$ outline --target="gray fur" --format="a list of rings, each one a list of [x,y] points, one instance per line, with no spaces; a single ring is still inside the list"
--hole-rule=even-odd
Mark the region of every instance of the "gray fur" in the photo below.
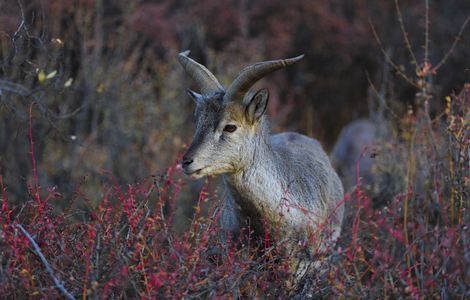
[[[371,170],[373,163],[371,156],[371,152],[377,138],[377,126],[369,120],[365,119],[359,119],[348,124],[342,129],[330,156],[333,166],[339,174],[342,180],[346,192],[350,192],[356,184],[358,180],[357,175],[357,167],[359,167],[359,175],[361,179],[361,185],[370,185],[372,182],[372,175]]]
[[[216,92],[210,95],[203,95],[196,99],[196,129],[192,144],[185,155],[183,166],[185,173],[197,178],[209,175],[222,174],[226,188],[226,195],[222,207],[221,225],[228,232],[236,236],[240,227],[250,224],[257,234],[264,235],[263,222],[267,223],[273,233],[280,234],[277,238],[289,239],[296,243],[314,233],[318,235],[322,249],[327,242],[334,241],[339,236],[343,214],[343,187],[328,158],[318,141],[303,135],[291,132],[271,135],[267,119],[264,113],[268,95],[267,90],[262,90],[255,94],[247,93],[242,101],[227,101],[222,93]],[[319,228],[324,225],[331,230],[330,235],[319,234]],[[233,132],[224,131],[225,125],[234,125],[238,128]]]

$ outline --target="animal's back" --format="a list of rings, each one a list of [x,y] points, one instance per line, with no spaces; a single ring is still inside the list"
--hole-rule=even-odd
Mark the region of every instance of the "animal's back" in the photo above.
[[[322,160],[328,160],[326,155],[322,148],[321,144],[317,140],[295,132],[285,132],[277,134],[271,135],[271,142],[273,146],[273,150],[286,154],[286,153],[291,152],[290,154],[294,157],[305,155],[312,155],[314,158]]]
[[[278,154],[278,159],[284,162],[286,176],[285,180],[291,184],[288,188],[291,195],[298,195],[300,200],[315,213],[321,211],[327,214],[330,218],[331,225],[340,225],[343,215],[344,206],[339,204],[343,200],[344,194],[342,184],[331,164],[327,155],[318,141],[314,139],[298,133],[290,132],[271,135],[271,141],[274,152]]]

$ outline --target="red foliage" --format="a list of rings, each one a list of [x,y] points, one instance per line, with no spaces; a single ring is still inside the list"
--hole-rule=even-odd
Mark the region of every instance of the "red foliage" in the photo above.
[[[174,165],[167,170],[162,182],[145,181],[122,188],[110,174],[112,186],[104,187],[103,198],[98,205],[89,207],[87,212],[72,209],[73,203],[63,211],[54,209],[50,202],[61,197],[55,189],[41,190],[34,175],[29,186],[31,197],[20,206],[9,207],[6,188],[0,176],[2,203],[0,217],[1,227],[0,244],[3,276],[0,282],[0,293],[6,297],[22,298],[29,296],[57,298],[61,296],[28,240],[18,229],[17,224],[22,224],[33,238],[68,291],[76,296],[106,298],[133,297],[153,299],[163,297],[256,297],[263,295],[270,297],[292,297],[286,283],[291,255],[284,252],[285,245],[276,243],[276,237],[266,235],[262,241],[251,241],[249,227],[239,241],[223,246],[219,240],[218,210],[207,183],[200,193],[194,215],[188,231],[181,236],[175,235],[171,227],[174,203],[182,184]],[[423,201],[410,189],[404,194],[397,195],[384,209],[374,210],[371,202],[362,191],[358,181],[358,189],[345,199],[351,204],[349,214],[354,216],[352,226],[345,228],[338,249],[329,249],[330,256],[324,263],[324,271],[306,277],[303,287],[315,295],[378,298],[393,295],[406,295],[416,299],[439,296],[444,292],[450,296],[461,297],[468,293],[465,278],[469,263],[463,259],[468,253],[468,228],[464,221],[468,218],[462,206],[455,214],[452,206],[443,199],[438,200],[439,216],[437,220],[423,208]],[[459,123],[466,112],[464,94],[453,97],[449,122],[451,132],[461,135],[463,123]],[[31,160],[35,165],[33,135],[30,130]],[[441,195],[442,185],[435,180],[432,187]],[[211,203],[208,214],[202,213],[202,207],[209,203],[209,198]],[[270,224],[265,224],[266,232],[277,232],[269,229]]]
[[[166,3],[156,4],[146,3],[139,6],[132,14],[129,18],[129,22],[132,29],[138,34],[142,34],[144,37],[160,47],[169,48],[173,47],[175,45],[176,41],[174,26],[169,16],[167,5]]]

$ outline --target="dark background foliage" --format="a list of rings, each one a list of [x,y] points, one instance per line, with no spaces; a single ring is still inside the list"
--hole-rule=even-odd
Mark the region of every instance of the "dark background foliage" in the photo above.
[[[399,27],[393,1],[338,0],[332,1],[248,1],[244,0],[212,1],[71,1],[49,0],[28,2],[4,1],[0,4],[0,78],[20,86],[1,89],[0,169],[13,196],[22,196],[29,169],[26,141],[26,112],[31,102],[36,101],[33,130],[37,138],[37,156],[43,184],[56,185],[66,192],[74,191],[71,183],[82,177],[99,173],[101,169],[111,170],[119,179],[128,182],[161,171],[161,167],[176,159],[175,153],[181,152],[191,133],[190,121],[192,106],[183,91],[190,83],[174,60],[180,50],[191,49],[191,56],[208,67],[227,85],[243,66],[262,60],[287,57],[305,53],[305,59],[295,66],[266,78],[261,84],[270,88],[271,95],[269,109],[275,131],[294,130],[314,136],[330,148],[343,125],[354,118],[368,116],[368,78],[373,82],[379,82],[384,58],[371,32],[370,22],[376,27],[386,49],[399,64],[410,66]],[[437,62],[448,50],[470,8],[468,1],[433,1],[430,11],[431,27],[431,62]],[[461,88],[470,73],[462,68],[469,62],[470,45],[466,34],[437,76],[436,99]],[[424,1],[406,1],[401,4],[404,22],[418,60],[423,56]],[[404,81],[395,81],[392,97],[404,103],[412,103],[415,91]],[[40,82],[37,75],[41,73],[47,75],[55,71],[55,76]],[[70,86],[63,86],[69,79],[73,80]]]
[[[384,60],[369,23],[374,24],[385,48],[402,69],[412,66],[401,35],[393,1],[340,0],[302,1],[229,0],[175,1],[71,1],[49,0],[44,1],[1,1],[0,6],[0,89],[0,171],[14,197],[25,197],[24,188],[30,167],[27,152],[27,112],[30,104],[35,101],[33,131],[38,140],[36,153],[43,185],[57,185],[68,195],[74,190],[71,182],[77,182],[84,176],[92,176],[85,180],[94,192],[93,183],[102,169],[110,170],[123,182],[131,182],[162,171],[162,167],[175,160],[190,138],[192,130],[190,123],[192,107],[183,90],[191,84],[175,61],[176,53],[190,48],[192,57],[207,65],[226,86],[243,66],[259,61],[305,54],[305,59],[297,65],[269,77],[260,84],[268,87],[271,93],[269,111],[275,131],[294,130],[317,137],[329,150],[342,126],[354,118],[368,116],[368,81],[380,83]],[[468,1],[433,1],[430,10],[430,61],[437,63],[449,49],[470,8]],[[467,33],[436,76],[436,99],[460,89],[469,77],[468,65],[470,49]],[[423,56],[424,1],[402,1],[400,5],[411,43],[419,61]],[[403,80],[393,80],[393,98],[404,103],[411,103],[416,91]],[[52,75],[56,71],[55,76],[40,81],[39,76]]]

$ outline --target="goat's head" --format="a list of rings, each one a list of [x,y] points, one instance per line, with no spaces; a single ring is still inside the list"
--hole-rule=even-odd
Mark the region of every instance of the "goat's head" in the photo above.
[[[189,51],[178,54],[178,58],[185,71],[196,82],[201,94],[188,90],[189,94],[196,104],[195,116],[196,122],[196,129],[192,143],[183,158],[182,166],[185,173],[197,178],[202,176],[236,172],[244,168],[248,162],[260,137],[263,116],[268,102],[268,89],[262,89],[254,93],[247,93],[252,85],[260,79],[273,71],[283,68],[300,60],[304,55],[288,59],[263,62],[252,65],[242,70],[238,76],[226,91],[208,69],[188,57]]]

